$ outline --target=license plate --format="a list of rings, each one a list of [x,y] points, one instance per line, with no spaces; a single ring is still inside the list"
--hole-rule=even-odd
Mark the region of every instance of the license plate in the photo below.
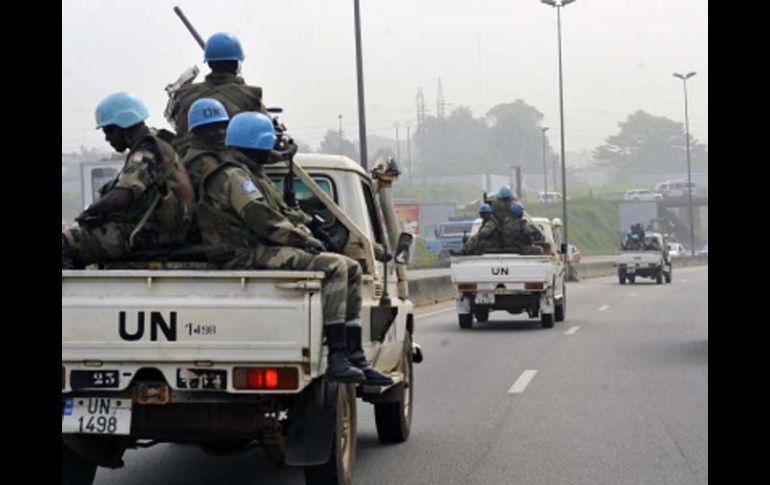
[[[131,422],[131,400],[126,398],[76,397],[72,397],[64,399],[62,415],[62,433],[75,433],[113,435],[129,435]]]
[[[495,295],[491,292],[478,292],[475,297],[475,303],[480,304],[494,304],[495,300]]]
[[[71,386],[73,390],[84,389],[119,388],[119,374],[117,370],[73,370],[70,374]]]

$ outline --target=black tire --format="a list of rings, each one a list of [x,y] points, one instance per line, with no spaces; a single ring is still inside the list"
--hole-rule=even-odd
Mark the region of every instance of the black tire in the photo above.
[[[555,307],[554,318],[556,322],[561,322],[565,320],[566,314],[566,283],[563,283],[562,292],[562,299],[555,303]]]
[[[636,275],[629,275],[630,276],[627,276],[628,281],[632,284],[635,284],[635,279]]]
[[[458,319],[460,328],[464,329],[468,329],[472,328],[473,322],[473,315],[469,313],[467,314],[458,314]]]
[[[475,316],[477,321],[481,323],[484,323],[488,321],[489,317],[489,309],[488,307],[484,307],[482,308],[477,308],[475,312]]]
[[[618,276],[619,282],[621,285],[625,285],[626,281],[626,275],[625,271],[619,270],[618,271]]]
[[[92,485],[93,483],[97,467],[97,465],[82,458],[69,449],[66,445],[62,444],[62,485]]]
[[[662,284],[663,282],[663,273],[662,268],[659,268],[656,273],[655,280],[656,278],[656,284]]]
[[[412,339],[409,335],[405,340],[405,347],[400,367],[404,375],[404,383],[401,387],[399,400],[395,402],[374,404],[375,422],[379,439],[384,443],[398,443],[405,442],[408,438],[411,426],[414,383],[412,352]]]
[[[356,453],[356,395],[355,386],[351,384],[338,384],[336,423],[331,453],[327,462],[321,465],[304,467],[305,484],[310,485],[352,485],[352,474]]]
[[[552,328],[554,325],[554,314],[549,314],[541,313],[540,318],[541,316],[541,324],[542,328]]]
[[[670,284],[672,281],[672,270],[669,270],[669,272],[665,273],[665,282]]]

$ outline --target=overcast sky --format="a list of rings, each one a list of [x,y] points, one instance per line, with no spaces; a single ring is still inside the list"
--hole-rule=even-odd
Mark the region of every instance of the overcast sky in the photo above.
[[[81,146],[108,148],[100,131],[94,129],[94,107],[106,95],[123,90],[133,91],[148,105],[151,126],[168,127],[162,113],[168,98],[163,88],[194,63],[201,68],[200,80],[209,69],[202,62],[202,52],[171,9],[178,4],[205,39],[214,32],[227,31],[239,36],[246,55],[242,73],[248,84],[263,86],[266,105],[284,107],[283,120],[294,136],[316,148],[327,129],[336,127],[341,113],[346,137],[358,138],[353,0],[128,0],[62,0],[62,149],[67,152]],[[556,10],[536,0],[361,0],[365,89],[368,132],[394,138],[394,122],[415,124],[415,97],[418,86],[423,88],[428,114],[435,114],[437,84],[440,76],[448,113],[456,104],[470,107],[477,116],[496,104],[521,98],[544,113],[551,145],[558,148],[559,126]],[[684,119],[682,82],[671,73],[697,71],[688,82],[690,129],[696,139],[708,143],[708,0],[578,0],[562,9],[566,149],[572,151],[594,148],[617,131],[617,124],[637,109],[679,121]]]

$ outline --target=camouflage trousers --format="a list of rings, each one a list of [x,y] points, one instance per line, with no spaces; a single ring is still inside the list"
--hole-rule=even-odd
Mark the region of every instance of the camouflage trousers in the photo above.
[[[156,248],[175,243],[175,236],[159,231],[156,225],[149,222],[135,235],[132,248],[129,243],[131,234],[134,228],[134,224],[111,222],[107,222],[95,227],[74,226],[62,232],[62,265],[65,266],[65,259],[74,264],[75,267],[82,267],[94,263],[99,263],[122,258],[126,256],[131,252]]]
[[[224,266],[229,269],[286,269],[324,272],[325,277],[322,284],[321,296],[323,309],[323,320],[325,325],[336,324],[347,322],[360,321],[361,305],[361,290],[362,270],[358,262],[341,254],[325,252],[315,255],[293,247],[282,246],[261,248],[257,251],[251,251],[239,255]]]

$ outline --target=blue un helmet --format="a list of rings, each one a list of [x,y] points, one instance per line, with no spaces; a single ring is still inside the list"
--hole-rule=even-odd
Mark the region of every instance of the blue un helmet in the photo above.
[[[514,202],[511,207],[511,213],[517,218],[522,216],[524,212],[524,207],[521,203],[517,202]]]
[[[103,99],[96,107],[96,129],[100,129],[110,125],[116,125],[122,128],[127,128],[143,121],[149,116],[147,109],[140,99],[132,93],[126,92],[119,92],[111,95]]]
[[[241,148],[253,149],[269,151],[274,148],[276,141],[276,137],[272,120],[267,116],[258,112],[244,112],[236,115],[232,118],[228,126],[226,138],[226,145]]]
[[[211,98],[202,98],[195,101],[191,106],[188,112],[188,125],[190,130],[196,127],[207,124],[225,121],[229,120],[229,116],[224,106],[218,100]]]
[[[498,196],[497,194],[498,199],[512,199],[513,197],[513,192],[510,186],[504,184],[498,192]]]
[[[204,50],[204,62],[219,61],[244,61],[244,54],[240,42],[233,34],[221,32],[212,35],[206,42]]]
[[[639,234],[633,233],[632,235],[631,233],[631,238],[637,241],[641,240]]]
[[[487,203],[483,203],[480,207],[479,212],[481,214],[491,214],[493,211],[491,205]]]

